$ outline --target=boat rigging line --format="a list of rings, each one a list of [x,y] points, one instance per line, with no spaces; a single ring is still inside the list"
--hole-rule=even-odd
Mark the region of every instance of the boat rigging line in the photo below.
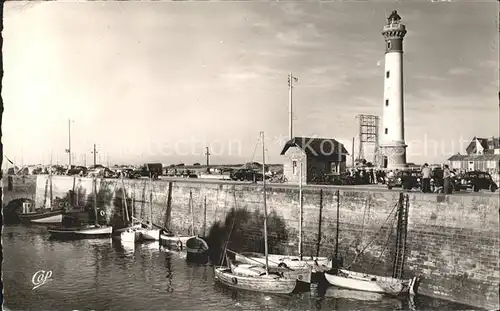
[[[345,266],[345,269],[348,269],[358,260],[359,256],[363,254],[366,249],[373,243],[381,232],[384,227],[384,224],[386,224],[396,208],[398,207],[400,203],[399,200],[398,200],[391,211],[386,219],[374,237],[360,252],[356,252],[356,254],[353,260],[349,265]],[[396,212],[394,216],[398,216]]]

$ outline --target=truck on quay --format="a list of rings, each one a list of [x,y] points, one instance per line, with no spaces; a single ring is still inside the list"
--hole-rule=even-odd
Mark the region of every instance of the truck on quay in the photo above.
[[[142,166],[140,171],[142,176],[145,176],[156,179],[160,176],[163,175],[163,165],[160,163],[147,163]]]

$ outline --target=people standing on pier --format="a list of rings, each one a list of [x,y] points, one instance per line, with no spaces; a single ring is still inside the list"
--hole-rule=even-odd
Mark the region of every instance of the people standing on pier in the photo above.
[[[421,170],[422,178],[422,192],[426,193],[430,192],[430,188],[431,170],[426,162]]]
[[[451,186],[450,182],[451,174],[448,165],[444,165],[443,176],[443,193],[447,194],[451,194]]]

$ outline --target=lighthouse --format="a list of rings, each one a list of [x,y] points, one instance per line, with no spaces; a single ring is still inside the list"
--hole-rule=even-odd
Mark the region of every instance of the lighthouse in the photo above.
[[[401,18],[395,10],[387,19],[387,23],[383,28],[382,34],[385,40],[385,61],[384,84],[383,114],[380,150],[385,160],[384,166],[388,169],[401,169],[406,167],[406,147],[404,135],[404,104],[403,81],[403,39],[407,32],[405,25],[400,22]]]

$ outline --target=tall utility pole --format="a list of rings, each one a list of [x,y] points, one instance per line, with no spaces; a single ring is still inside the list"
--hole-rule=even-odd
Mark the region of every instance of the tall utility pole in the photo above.
[[[293,112],[292,97],[293,81],[298,82],[298,78],[293,76],[291,72],[290,73],[288,76],[289,96],[289,138],[290,140],[293,139]]]
[[[206,157],[206,161],[207,169],[206,168],[207,173],[210,173],[210,169],[209,164],[210,164],[209,159],[210,155],[211,155],[209,151],[209,147],[207,145],[206,150],[206,154],[205,152]]]
[[[209,163],[209,158],[211,154],[210,155],[209,148],[207,145],[206,150],[206,154],[205,152],[206,158],[206,162],[207,168],[208,170],[209,165],[210,161]]]
[[[92,150],[93,155],[94,169],[96,165],[96,156],[98,152],[97,152],[96,148],[96,144],[94,142],[93,148],[93,152]]]
[[[355,137],[353,137],[352,140],[352,152],[351,156],[352,162],[352,167],[356,166],[355,165],[355,157],[354,152],[355,154]]]

